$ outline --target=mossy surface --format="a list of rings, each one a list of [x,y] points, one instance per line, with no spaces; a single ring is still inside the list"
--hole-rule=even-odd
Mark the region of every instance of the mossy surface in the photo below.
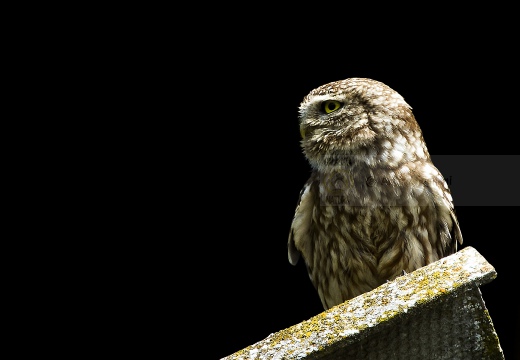
[[[224,360],[269,359],[309,359],[326,358],[326,354],[330,354],[375,334],[393,325],[400,317],[413,316],[415,312],[420,311],[439,302],[449,301],[449,297],[455,297],[466,289],[474,288],[491,281],[497,276],[494,269],[473,247],[466,247],[458,252],[413,272],[397,278],[373,290],[332,308],[296,325],[272,334],[260,341],[222,359]],[[488,344],[490,351],[496,351],[498,339],[489,338],[481,339],[483,344]],[[482,322],[492,326],[490,317],[484,306]]]

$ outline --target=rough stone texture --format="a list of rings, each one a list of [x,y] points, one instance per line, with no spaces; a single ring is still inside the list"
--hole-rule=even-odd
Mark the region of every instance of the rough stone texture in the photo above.
[[[357,359],[378,360],[397,359],[402,360],[415,359],[457,360],[461,359],[498,360],[505,359],[498,338],[478,287],[493,280],[497,275],[494,268],[472,247],[467,247],[454,254],[381,286],[291,327],[272,334],[260,341],[222,359],[229,360],[264,359],[275,360],[288,359]]]

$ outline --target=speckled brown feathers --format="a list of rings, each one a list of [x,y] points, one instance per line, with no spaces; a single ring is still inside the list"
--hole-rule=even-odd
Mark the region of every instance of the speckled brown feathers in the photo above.
[[[410,107],[399,94],[381,82],[362,78],[352,78],[327,84],[313,90],[305,97],[300,106],[300,127],[302,135],[302,149],[312,168],[312,175],[302,189],[290,231],[288,245],[289,261],[295,266],[301,255],[325,309],[368,291],[406,272],[412,271],[457,251],[457,243],[462,244],[462,237],[454,211],[451,195],[443,176],[432,163],[421,132]]]

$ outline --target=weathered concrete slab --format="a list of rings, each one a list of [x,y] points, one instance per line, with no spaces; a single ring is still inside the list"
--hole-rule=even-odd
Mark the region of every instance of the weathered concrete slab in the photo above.
[[[414,359],[457,360],[461,359],[498,360],[505,359],[497,336],[478,287],[493,280],[497,275],[494,268],[472,247],[467,247],[452,255],[385,284],[372,291],[359,296],[291,327],[272,334],[265,339],[222,359],[229,360],[264,359],[268,360],[295,359],[363,359],[372,360],[397,359],[401,360]]]

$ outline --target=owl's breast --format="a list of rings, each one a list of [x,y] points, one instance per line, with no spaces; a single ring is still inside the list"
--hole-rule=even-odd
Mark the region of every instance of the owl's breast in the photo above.
[[[380,268],[381,260],[388,251],[395,247],[399,231],[392,223],[392,216],[387,207],[366,206],[330,205],[318,204],[313,211],[311,230],[312,238],[312,256],[307,258],[310,276],[326,307],[337,304],[374,288],[389,280],[388,274]]]

